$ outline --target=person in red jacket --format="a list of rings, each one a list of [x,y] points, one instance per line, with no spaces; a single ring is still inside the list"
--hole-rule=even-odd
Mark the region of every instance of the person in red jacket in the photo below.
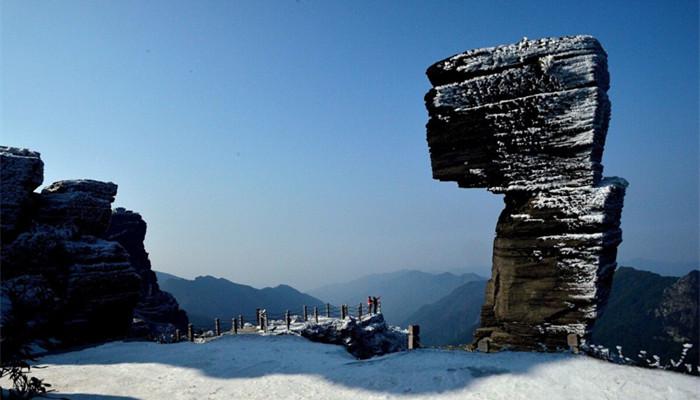
[[[367,304],[368,313],[371,314],[373,313],[373,299],[370,295],[369,297],[368,295]]]

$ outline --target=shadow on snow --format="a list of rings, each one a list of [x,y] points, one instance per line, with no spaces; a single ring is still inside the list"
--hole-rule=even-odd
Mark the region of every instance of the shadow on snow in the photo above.
[[[395,353],[366,360],[356,360],[341,346],[316,343],[294,336],[225,335],[203,343],[158,344],[149,342],[114,342],[76,352],[50,355],[38,361],[42,364],[57,365],[98,365],[155,363],[196,370],[210,377],[222,379],[234,379],[255,378],[276,374],[317,376],[335,384],[339,384],[349,388],[394,394],[423,394],[448,392],[465,388],[491,376],[509,374],[513,375],[524,374],[546,363],[571,361],[573,357],[568,354],[509,352],[489,354],[423,349],[415,351]],[[103,396],[98,398],[106,400],[131,398]],[[70,393],[70,399],[81,399]]]

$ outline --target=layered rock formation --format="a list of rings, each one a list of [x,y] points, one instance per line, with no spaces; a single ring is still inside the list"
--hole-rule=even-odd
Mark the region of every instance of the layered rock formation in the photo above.
[[[430,118],[426,128],[434,179],[454,182],[465,188],[483,188],[505,195],[505,207],[498,220],[494,245],[492,276],[487,285],[480,326],[475,335],[476,340],[488,338],[492,348],[535,349],[553,350],[566,347],[568,334],[586,335],[600,307],[605,303],[616,264],[616,249],[621,241],[620,218],[627,181],[619,178],[603,178],[601,162],[610,113],[610,104],[606,93],[609,85],[606,54],[597,40],[587,35],[529,41],[525,39],[516,44],[468,51],[436,63],[426,71],[433,87],[425,97]]]
[[[43,165],[39,153],[23,149],[0,146],[0,196],[2,228],[1,245],[1,268],[2,328],[3,349],[8,349],[9,342],[54,338],[61,344],[78,344],[125,336],[131,327],[134,308],[142,296],[142,279],[137,269],[142,267],[137,261],[139,255],[134,256],[114,238],[108,237],[107,232],[112,214],[111,205],[117,192],[117,185],[93,180],[71,180],[55,182],[38,193],[33,192],[43,182]],[[173,298],[161,294],[168,302]],[[170,302],[164,308],[169,310]]]
[[[40,158],[39,153],[24,149],[17,149],[0,146],[0,150],[3,154],[0,172],[0,180],[3,184],[0,205],[0,210],[2,217],[0,224],[1,228],[0,233],[4,241],[14,237],[18,224],[27,217],[27,210],[31,207],[32,193],[43,181],[43,163]]]
[[[139,302],[134,310],[134,323],[132,327],[132,334],[136,336],[168,336],[178,329],[184,332],[189,321],[186,312],[181,310],[177,301],[171,294],[160,290],[155,273],[151,268],[151,264],[144,246],[147,225],[140,214],[123,208],[118,208],[112,212],[111,221],[106,237],[110,240],[117,242],[123,246],[129,254],[129,262],[139,275],[141,279]]]

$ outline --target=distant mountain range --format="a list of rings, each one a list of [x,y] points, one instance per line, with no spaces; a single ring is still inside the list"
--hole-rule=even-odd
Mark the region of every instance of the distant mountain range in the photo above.
[[[231,318],[243,314],[248,322],[254,321],[256,308],[265,308],[270,316],[282,314],[287,309],[294,313],[300,314],[304,304],[310,307],[323,305],[323,301],[285,285],[281,285],[271,288],[257,289],[247,285],[238,284],[225,279],[208,276],[201,276],[191,280],[160,272],[156,272],[161,289],[171,293],[177,300],[181,308],[187,311],[191,323],[199,328],[212,329],[215,318],[220,318],[225,329],[230,329]]]
[[[471,273],[458,275],[451,273],[433,274],[409,269],[395,272],[369,275],[349,282],[330,285],[313,290],[306,294],[286,285],[260,289],[209,276],[188,280],[164,273],[157,272],[160,287],[174,295],[182,308],[186,310],[193,324],[203,328],[211,328],[214,318],[221,317],[227,327],[230,318],[242,313],[251,321],[257,307],[266,308],[271,314],[280,313],[287,309],[300,313],[302,305],[321,306],[328,302],[335,305],[348,304],[352,310],[369,295],[381,296],[382,310],[386,319],[392,324],[404,327],[410,324],[421,325],[421,339],[424,345],[430,346],[464,344],[471,342],[474,330],[478,325],[487,279]],[[698,364],[699,309],[700,273],[696,270],[680,278],[664,276],[628,267],[620,267],[616,272],[607,306],[595,324],[590,341],[614,350],[617,345],[621,346],[625,355],[633,359],[640,349],[659,356],[663,362],[679,357],[684,343],[694,344],[686,360]]]
[[[376,296],[380,297],[382,312],[389,323],[396,325],[405,325],[406,320],[423,306],[433,303],[448,295],[458,287],[468,282],[477,281],[483,281],[485,278],[472,273],[457,275],[448,272],[436,274],[413,270],[401,270],[401,271],[368,275],[348,282],[332,284],[308,291],[311,295],[334,304],[347,304],[354,308],[361,302],[366,303],[367,296]]]

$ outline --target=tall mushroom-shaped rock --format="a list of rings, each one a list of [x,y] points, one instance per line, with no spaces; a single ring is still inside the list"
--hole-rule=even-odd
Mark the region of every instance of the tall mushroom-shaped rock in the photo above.
[[[428,67],[427,74],[433,87],[424,97],[430,118],[427,124],[427,136],[434,179],[453,182],[464,188],[486,188],[491,192],[505,195],[505,207],[498,220],[494,244],[492,276],[487,285],[480,326],[475,335],[476,341],[489,337],[491,349],[553,350],[567,347],[567,335],[585,336],[607,298],[616,264],[617,247],[621,242],[620,218],[627,181],[620,178],[603,178],[601,162],[610,115],[610,104],[607,94],[609,83],[606,54],[599,42],[589,35],[535,40],[524,39],[516,44],[466,51]]]

